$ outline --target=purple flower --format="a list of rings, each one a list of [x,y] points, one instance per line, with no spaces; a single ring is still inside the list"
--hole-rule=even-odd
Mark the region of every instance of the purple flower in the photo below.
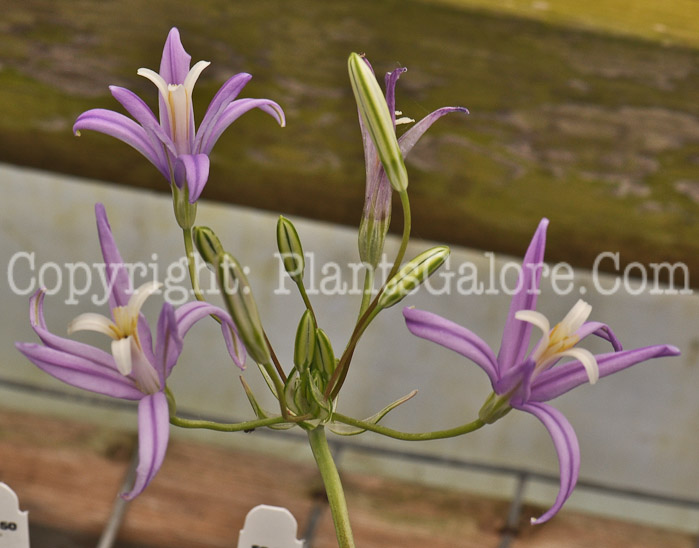
[[[366,185],[364,209],[360,227],[359,243],[361,260],[375,266],[379,262],[391,214],[391,195],[392,187],[387,177],[370,134],[360,115],[359,120],[364,149],[366,172]],[[442,107],[427,115],[398,138],[398,144],[403,157],[407,156],[417,142],[436,120],[450,112],[461,112],[468,113],[468,109],[461,107]],[[395,99],[395,88],[400,75],[408,70],[406,68],[398,68],[385,75],[385,99],[393,122],[394,130],[397,125],[412,123],[413,119],[402,116],[402,112],[396,110]],[[364,59],[367,65],[371,66],[368,60]]]
[[[96,331],[107,335],[112,339],[111,354],[87,344],[54,335],[47,329],[43,313],[44,292],[40,290],[30,300],[30,322],[42,343],[16,343],[17,349],[42,370],[70,385],[97,393],[128,400],[138,401],[139,445],[139,461],[136,480],[131,491],[122,495],[126,499],[131,499],[141,493],[158,471],[164,458],[169,436],[169,410],[165,392],[166,382],[182,350],[184,336],[194,323],[213,313],[223,320],[222,328],[228,349],[235,363],[242,368],[245,360],[245,353],[229,316],[220,308],[201,302],[188,303],[175,310],[168,302],[163,305],[159,318],[154,351],[150,327],[140,309],[147,297],[158,289],[159,284],[150,281],[133,292],[127,272],[113,238],[104,208],[101,204],[96,204],[96,212],[98,233],[110,285],[110,300],[111,318],[92,313],[82,314],[70,323],[69,332],[84,330]]]
[[[147,78],[155,84],[159,92],[159,121],[147,105],[131,91],[117,86],[110,86],[111,93],[135,120],[110,110],[100,109],[89,110],[78,117],[73,129],[76,134],[85,129],[98,131],[114,137],[132,146],[153,163],[168,181],[173,182],[180,191],[187,185],[190,204],[196,203],[207,181],[209,170],[209,155],[215,143],[226,128],[244,113],[254,108],[258,108],[275,117],[281,126],[285,125],[284,113],[278,104],[268,99],[235,99],[252,76],[246,73],[239,73],[224,83],[211,102],[198,130],[195,131],[192,97],[193,88],[200,74],[211,63],[199,60],[190,70],[191,56],[184,51],[177,28],[172,28],[166,41],[162,56],[159,74],[147,68],[138,69],[138,74]]]
[[[516,292],[513,296],[500,347],[497,357],[484,341],[471,331],[430,312],[406,308],[404,312],[408,328],[413,334],[444,346],[472,360],[485,371],[490,379],[494,392],[489,396],[479,414],[480,419],[489,424],[503,416],[513,408],[531,413],[543,423],[552,438],[559,459],[560,477],[560,489],[554,505],[538,519],[532,518],[532,523],[543,523],[557,513],[571,494],[577,481],[580,464],[580,450],[574,430],[564,416],[556,409],[544,403],[588,381],[593,384],[598,378],[609,375],[646,360],[659,357],[679,355],[679,349],[668,345],[659,345],[624,351],[610,328],[606,324],[586,321],[592,309],[587,303],[579,300],[560,323],[550,330],[548,320],[534,309],[539,288],[545,245],[545,236],[548,222],[545,218],[540,224],[525,255]],[[595,355],[574,345],[592,333],[612,343],[614,352]],[[528,351],[532,324],[542,330],[543,336],[531,352]],[[572,357],[573,361],[554,367],[562,357]]]

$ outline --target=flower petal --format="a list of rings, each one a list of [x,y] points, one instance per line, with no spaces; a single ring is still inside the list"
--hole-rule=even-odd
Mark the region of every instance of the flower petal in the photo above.
[[[200,196],[208,180],[210,163],[208,155],[204,154],[181,154],[177,159],[175,166],[175,181],[181,189],[185,181],[188,187],[190,204],[194,204]]]
[[[221,87],[211,101],[203,118],[196,136],[193,150],[197,151],[202,140],[209,130],[210,126],[215,124],[223,111],[239,94],[252,77],[249,73],[239,73],[228,79]]]
[[[405,158],[417,142],[436,120],[447,114],[454,112],[460,112],[469,113],[468,109],[461,107],[443,107],[427,115],[408,130],[398,139],[399,146]]]
[[[165,177],[169,178],[166,168],[162,163],[162,157],[144,128],[128,117],[116,112],[104,109],[93,109],[83,113],[77,118],[73,128],[74,133],[79,135],[81,130],[93,130],[113,137],[131,146],[148,159]]]
[[[128,89],[117,86],[110,86],[109,88],[113,96],[146,131],[152,134],[153,140],[164,145],[174,154],[176,153],[174,144],[170,136],[163,130],[154,114],[142,99]],[[160,169],[167,177],[167,159],[164,153],[158,155],[162,164]],[[159,154],[162,150],[162,146],[158,148],[154,147]]]
[[[521,273],[518,280],[517,290],[512,299],[508,316],[503,333],[498,359],[500,373],[504,374],[507,370],[523,360],[528,349],[531,325],[516,319],[515,315],[518,311],[535,309],[541,275],[541,267],[544,256],[548,219],[542,219],[531,241],[523,261]]]
[[[132,381],[120,374],[113,365],[109,368],[82,357],[34,343],[15,343],[16,348],[35,365],[52,376],[72,386],[97,393],[128,400],[137,400],[143,397],[143,393],[135,387]]]
[[[121,495],[123,499],[130,500],[139,495],[147,486],[160,469],[165,456],[169,438],[169,413],[167,400],[163,391],[143,397],[139,403],[138,413],[139,435],[139,462],[136,472],[136,479],[132,489],[128,492]]]
[[[215,315],[222,321],[221,328],[228,351],[235,364],[241,369],[245,369],[246,352],[245,348],[239,337],[234,324],[227,312],[220,308],[204,302],[192,302],[184,305],[178,308],[175,313],[176,320],[180,337],[183,338],[189,330],[195,323],[209,315]]]
[[[493,386],[498,380],[497,363],[493,352],[483,340],[469,330],[435,314],[429,312],[411,308],[404,308],[403,313],[408,328],[412,334],[439,344],[462,355],[471,360],[483,369],[490,379]]]
[[[191,57],[185,50],[181,42],[179,31],[174,26],[169,33],[163,50],[159,72],[162,78],[169,84],[183,84],[188,73],[191,61]]]
[[[587,372],[579,360],[558,366],[542,373],[535,379],[532,389],[531,400],[542,402],[555,398],[584,383],[588,382]],[[599,378],[613,374],[636,364],[650,359],[671,356],[676,356],[680,354],[679,348],[669,345],[656,345],[637,349],[597,355],[596,359],[599,370]]]
[[[284,127],[285,123],[285,118],[284,113],[280,106],[273,101],[266,99],[240,99],[230,103],[216,119],[212,120],[211,124],[202,132],[197,137],[195,144],[195,149],[200,153],[209,154],[216,142],[223,132],[229,126],[243,114],[255,108],[258,108],[276,119],[280,126]]]
[[[176,318],[174,307],[170,303],[165,303],[161,311],[158,323],[155,354],[156,366],[162,387],[165,386],[165,382],[181,353],[183,345],[182,337],[178,328]]]
[[[110,308],[112,309],[118,306],[127,306],[131,293],[131,283],[122,258],[117,247],[112,234],[110,225],[103,204],[97,203],[95,206],[95,212],[99,239],[103,257],[105,263],[105,267],[110,293]]]
[[[592,334],[609,341],[615,351],[619,351],[623,350],[622,345],[610,327],[604,323],[598,322],[585,322],[575,333],[579,338],[581,340]]]
[[[41,340],[47,347],[87,360],[100,367],[116,372],[114,361],[111,355],[98,348],[76,341],[58,336],[52,333],[47,329],[43,313],[43,302],[45,293],[40,290],[34,294],[30,300],[30,322],[32,327]]]
[[[395,91],[396,83],[401,75],[408,70],[404,67],[400,67],[386,74],[385,79],[385,91],[386,103],[395,128],[396,120]],[[371,67],[367,61],[364,61]]]
[[[547,521],[557,513],[572,493],[577,482],[580,465],[580,451],[578,441],[573,428],[561,412],[550,406],[540,403],[529,402],[515,407],[532,414],[542,422],[549,432],[558,456],[560,476],[560,489],[553,506],[540,517],[531,519],[532,524],[539,524]]]

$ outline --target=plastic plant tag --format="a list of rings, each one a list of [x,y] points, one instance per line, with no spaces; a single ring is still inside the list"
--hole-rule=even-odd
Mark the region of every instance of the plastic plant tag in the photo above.
[[[0,548],[29,548],[28,511],[20,511],[18,498],[14,491],[4,483],[0,482]]]
[[[285,508],[265,505],[259,505],[250,510],[246,517],[243,529],[240,532],[237,548],[304,548],[304,541],[296,539],[297,531],[297,522],[291,512]]]

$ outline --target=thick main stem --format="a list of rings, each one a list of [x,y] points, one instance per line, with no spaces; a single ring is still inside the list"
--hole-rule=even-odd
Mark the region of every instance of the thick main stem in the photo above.
[[[323,481],[331,511],[336,532],[339,548],[354,548],[354,544],[346,502],[340,478],[331,453],[323,425],[308,432],[309,442]]]

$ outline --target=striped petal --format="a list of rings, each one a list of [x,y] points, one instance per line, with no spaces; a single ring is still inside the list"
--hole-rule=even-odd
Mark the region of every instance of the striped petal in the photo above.
[[[522,270],[518,280],[517,291],[513,297],[504,330],[498,358],[500,373],[504,374],[508,369],[523,361],[528,350],[531,328],[531,324],[516,319],[515,314],[521,310],[535,310],[541,275],[541,266],[544,256],[548,219],[542,219],[537,229],[525,255],[522,266]]]
[[[205,154],[181,154],[177,159],[175,166],[175,182],[181,189],[186,181],[188,191],[189,203],[194,204],[199,198],[208,180],[210,164],[209,156]]]
[[[131,146],[148,159],[164,176],[168,178],[167,166],[162,164],[162,156],[157,149],[144,128],[128,117],[116,112],[104,109],[92,109],[81,114],[76,120],[73,130],[76,135],[80,135],[80,130],[93,130],[113,137]]]
[[[540,517],[531,519],[532,524],[544,523],[553,517],[562,507],[565,502],[571,495],[577,482],[580,465],[580,451],[578,441],[573,428],[561,412],[550,406],[540,403],[528,403],[515,407],[532,414],[542,422],[550,434],[559,460],[560,488],[553,506]]]
[[[139,462],[136,472],[136,479],[132,488],[129,492],[121,494],[122,499],[130,500],[139,495],[149,484],[160,469],[166,453],[169,437],[169,413],[167,400],[163,392],[159,392],[143,397],[139,403],[138,412],[139,450]]]
[[[483,369],[490,379],[494,386],[498,380],[498,376],[496,359],[491,349],[482,339],[464,327],[432,313],[411,308],[404,308],[403,313],[408,328],[412,334],[439,344],[462,355],[471,360]]]
[[[110,296],[109,300],[111,309],[120,306],[127,306],[131,293],[131,282],[112,234],[111,228],[103,204],[97,203],[95,206],[95,210],[99,240],[105,265],[105,270],[109,286]]]
[[[251,99],[250,98],[236,100],[230,103],[217,117],[213,117],[209,125],[204,130],[199,132],[195,141],[195,150],[200,153],[208,155],[223,132],[236,120],[241,116],[251,110],[257,108],[270,115],[276,119],[280,126],[285,127],[285,118],[284,113],[280,106],[275,102],[267,99]]]

